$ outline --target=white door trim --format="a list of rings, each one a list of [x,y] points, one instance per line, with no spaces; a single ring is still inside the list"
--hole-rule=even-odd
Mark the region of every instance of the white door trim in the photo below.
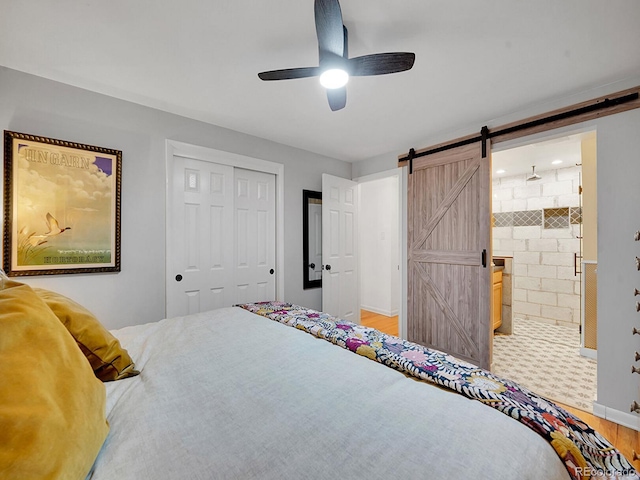
[[[174,156],[182,156],[204,161],[272,174],[276,176],[276,300],[281,301],[284,297],[284,165],[278,163],[205,147],[168,139],[166,140],[165,205],[165,315],[166,317],[166,288],[167,276],[170,268],[168,264],[167,253],[172,245],[168,227],[171,223],[171,198],[170,177],[173,171],[174,163]]]
[[[396,168],[363,176],[354,178],[353,182],[362,183],[377,180],[394,176],[398,176],[398,184],[399,200],[398,204],[400,208],[399,219],[401,255],[400,262],[401,296],[399,304],[399,310],[398,327],[399,325],[398,337],[406,339],[407,329],[407,321],[406,317],[407,305],[408,280],[406,271],[407,263],[407,209],[408,175],[408,167],[404,166],[400,168]]]

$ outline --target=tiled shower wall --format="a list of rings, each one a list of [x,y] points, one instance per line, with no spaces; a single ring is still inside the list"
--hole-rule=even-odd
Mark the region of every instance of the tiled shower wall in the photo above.
[[[561,325],[580,325],[580,280],[574,269],[574,253],[579,255],[581,211],[579,205],[580,166],[537,172],[543,179],[527,183],[527,175],[493,178],[493,256],[513,256],[514,287],[512,299],[513,317],[535,320]]]

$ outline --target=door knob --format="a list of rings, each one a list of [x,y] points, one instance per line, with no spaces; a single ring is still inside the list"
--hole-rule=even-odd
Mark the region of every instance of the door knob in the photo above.
[[[176,274],[175,280],[178,282],[182,281],[183,278],[182,275],[178,274],[177,276]]]
[[[309,268],[314,269],[315,269],[315,265],[316,267],[315,263],[311,263],[310,265],[309,263]]]
[[[269,273],[272,275],[273,275],[275,271],[273,270],[275,269],[270,269]]]
[[[331,270],[331,265],[326,265],[325,268],[327,271]]]

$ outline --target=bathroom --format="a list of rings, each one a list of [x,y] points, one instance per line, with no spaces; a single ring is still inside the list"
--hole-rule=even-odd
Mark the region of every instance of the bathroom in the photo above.
[[[589,411],[595,395],[596,345],[595,291],[596,253],[596,132],[580,132],[575,134],[492,153],[493,258],[496,265],[502,266],[502,325],[496,329],[494,340],[494,367],[497,372],[523,382],[538,393],[564,397],[554,399]],[[587,319],[582,317],[583,300],[586,304]],[[583,271],[590,274],[583,283]],[[575,379],[575,384],[567,383],[567,378]]]

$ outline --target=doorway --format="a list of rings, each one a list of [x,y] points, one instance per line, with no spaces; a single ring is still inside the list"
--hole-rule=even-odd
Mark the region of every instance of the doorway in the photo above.
[[[544,140],[492,153],[492,222],[494,263],[503,265],[505,270],[501,311],[505,321],[495,330],[493,371],[512,379],[541,395],[582,410],[591,411],[596,391],[596,362],[579,354],[584,345],[581,332],[585,330],[584,302],[595,298],[595,290],[586,298],[582,296],[583,286],[582,272],[586,264],[596,261],[597,239],[595,235],[596,210],[595,171],[595,132],[580,132]],[[592,325],[596,318],[587,318]]]
[[[402,289],[401,272],[402,256],[401,174],[397,169],[379,174],[362,177],[356,180],[358,184],[359,226],[359,271],[361,324],[375,328],[385,333],[401,337],[401,309],[402,305],[401,294]]]

